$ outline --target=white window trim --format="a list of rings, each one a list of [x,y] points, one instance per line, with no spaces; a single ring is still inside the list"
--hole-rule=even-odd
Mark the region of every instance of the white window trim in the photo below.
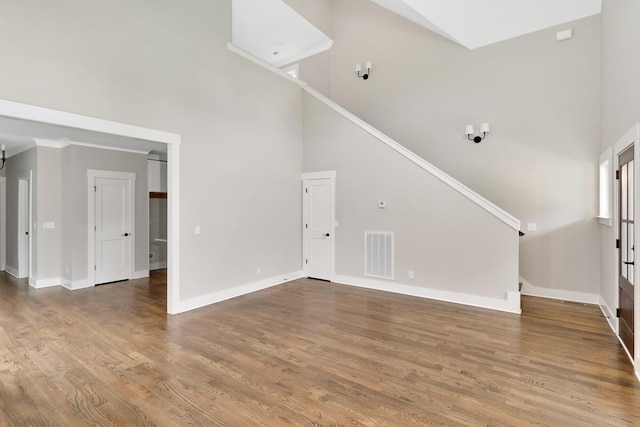
[[[615,172],[614,171],[612,155],[612,148],[608,148],[599,156],[599,185],[598,198],[599,202],[598,209],[598,215],[597,217],[600,224],[608,226],[613,226],[612,214],[613,194],[614,190],[613,186],[615,181],[613,178]]]

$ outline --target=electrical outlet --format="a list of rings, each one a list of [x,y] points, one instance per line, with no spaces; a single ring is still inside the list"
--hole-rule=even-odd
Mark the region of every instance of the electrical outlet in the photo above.
[[[149,259],[153,259],[155,258],[155,254],[154,252],[150,252],[149,255]]]
[[[261,274],[261,267],[257,267],[256,274],[259,275]]]
[[[408,274],[408,278],[410,279],[414,279],[414,273],[413,271],[409,271]]]

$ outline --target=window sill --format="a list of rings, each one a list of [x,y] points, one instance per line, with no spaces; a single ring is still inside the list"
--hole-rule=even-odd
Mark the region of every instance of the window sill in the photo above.
[[[605,225],[610,227],[613,225],[612,220],[612,218],[608,217],[597,217],[600,224]]]

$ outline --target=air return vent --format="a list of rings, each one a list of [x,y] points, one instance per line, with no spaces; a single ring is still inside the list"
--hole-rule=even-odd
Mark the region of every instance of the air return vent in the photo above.
[[[365,231],[365,276],[378,278],[393,279],[393,232],[383,232]]]

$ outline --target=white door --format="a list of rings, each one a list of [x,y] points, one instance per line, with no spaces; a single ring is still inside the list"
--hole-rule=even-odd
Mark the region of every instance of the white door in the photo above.
[[[333,271],[334,235],[334,213],[333,209],[334,193],[334,180],[330,177],[325,178],[303,179],[303,222],[304,270],[305,276],[325,280],[331,280]]]
[[[25,278],[30,276],[30,225],[31,221],[30,186],[30,180],[21,178],[18,182],[18,269],[18,278]]]
[[[125,280],[130,279],[132,235],[131,237],[130,181],[126,179],[104,178],[96,177],[94,189],[95,193],[95,284]]]

